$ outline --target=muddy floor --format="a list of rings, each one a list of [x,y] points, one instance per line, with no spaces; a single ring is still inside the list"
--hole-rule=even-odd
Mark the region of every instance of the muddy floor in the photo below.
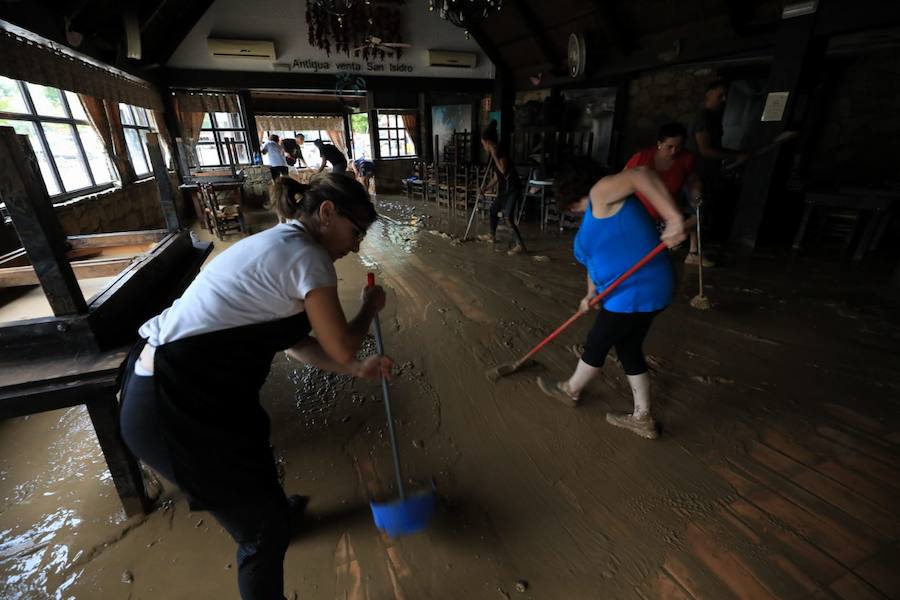
[[[570,315],[584,291],[584,274],[571,256],[572,232],[524,230],[529,254],[507,257],[507,244],[459,243],[466,220],[393,197],[378,205],[385,217],[370,230],[360,253],[339,261],[340,295],[348,313],[354,313],[369,269],[388,290],[389,303],[381,318],[386,348],[398,364],[392,389],[403,465],[410,486],[436,486],[440,499],[439,517],[428,531],[395,541],[377,533],[366,501],[395,493],[379,387],[307,370],[277,357],[263,392],[286,491],[311,495],[310,518],[288,551],[285,566],[286,597],[363,599],[850,598],[899,597],[900,481],[900,299],[881,282],[825,261],[767,256],[709,269],[705,278],[713,310],[699,312],[687,303],[697,293],[695,269],[679,268],[682,283],[676,302],[658,318],[646,345],[653,376],[654,413],[662,426],[662,438],[651,442],[606,425],[605,412],[630,408],[630,392],[621,369],[611,359],[576,410],[544,396],[533,383],[537,374],[565,377],[577,360],[568,347],[582,341],[590,323],[580,322],[541,353],[539,366],[491,384],[484,370],[518,357]],[[182,495],[168,483],[154,484],[158,509],[144,518],[125,519],[85,410],[79,407],[0,422],[0,599],[89,598],[171,599],[236,598],[234,544],[208,514],[190,512]],[[257,229],[268,222],[257,214]]]

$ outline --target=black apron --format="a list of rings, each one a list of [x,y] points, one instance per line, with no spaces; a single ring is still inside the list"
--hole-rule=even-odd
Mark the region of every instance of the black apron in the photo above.
[[[276,352],[288,349],[310,333],[311,327],[304,311],[291,317],[183,338],[156,348],[154,366],[158,412],[164,441],[168,450],[177,484],[188,496],[192,509],[213,509],[253,502],[283,493],[269,442],[270,426],[269,418],[259,401],[259,392],[267,377]]]

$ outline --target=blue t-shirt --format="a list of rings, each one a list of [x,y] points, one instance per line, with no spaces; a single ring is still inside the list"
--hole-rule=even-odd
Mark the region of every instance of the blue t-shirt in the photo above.
[[[593,216],[589,204],[574,242],[574,253],[577,260],[585,266],[599,293],[659,244],[659,235],[646,210],[636,197],[632,196],[625,200],[621,208],[615,215],[599,219]],[[603,300],[603,306],[607,311],[624,313],[649,312],[663,309],[671,302],[674,291],[674,271],[668,253],[661,253],[623,282]]]

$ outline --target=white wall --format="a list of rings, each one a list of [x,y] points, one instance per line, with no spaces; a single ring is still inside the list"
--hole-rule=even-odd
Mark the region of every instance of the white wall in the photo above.
[[[332,52],[330,57],[322,50],[309,46],[305,13],[307,0],[216,0],[179,46],[166,65],[173,68],[250,71],[275,71],[271,62],[237,58],[229,59],[211,57],[207,48],[207,38],[273,40],[275,45],[278,63],[289,63],[310,60],[316,63],[328,63],[328,67],[295,66],[291,72],[312,73],[338,73],[336,63],[359,63],[361,69],[355,73],[364,77],[383,75],[452,78],[494,78],[494,67],[475,41],[466,39],[462,30],[441,19],[436,12],[428,12],[425,0],[409,0],[400,10],[404,10],[404,41],[413,45],[405,50],[400,60],[385,58],[383,72],[372,72],[363,59]],[[477,52],[479,64],[472,69],[427,66],[427,49]],[[413,69],[390,72],[390,64],[397,62]],[[381,60],[373,60],[373,64],[381,64]]]

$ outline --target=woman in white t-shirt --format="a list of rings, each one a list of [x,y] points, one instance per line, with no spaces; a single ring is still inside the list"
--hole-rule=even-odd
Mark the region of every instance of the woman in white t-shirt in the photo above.
[[[288,175],[288,167],[284,148],[281,144],[278,134],[271,134],[268,141],[263,144],[260,149],[261,153],[265,158],[266,163],[270,166],[271,175],[274,183],[279,177]]]
[[[284,176],[273,182],[270,192],[271,203],[285,222],[235,243],[209,263],[174,304],[139,328],[141,340],[129,356],[123,375],[121,421],[123,438],[137,457],[184,490],[193,508],[208,509],[237,542],[238,583],[243,600],[283,598],[283,560],[290,538],[291,515],[303,510],[307,499],[299,496],[287,498],[279,482],[269,440],[269,417],[259,402],[259,391],[267,376],[275,353],[283,350],[294,359],[328,370],[368,379],[390,376],[391,359],[375,355],[362,361],[355,359],[375,314],[385,306],[385,294],[379,286],[363,290],[363,308],[348,323],[338,298],[334,261],[358,249],[368,227],[378,216],[366,192],[356,181],[343,175],[319,175],[307,186]]]

